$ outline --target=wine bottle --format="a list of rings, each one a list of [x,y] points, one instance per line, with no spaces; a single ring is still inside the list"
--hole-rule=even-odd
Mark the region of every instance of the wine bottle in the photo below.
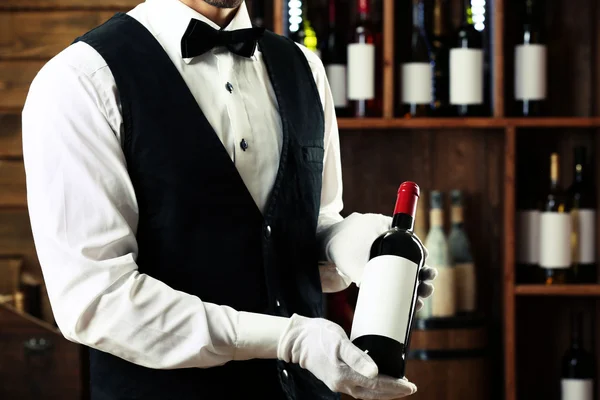
[[[597,283],[596,248],[596,197],[593,182],[589,175],[590,169],[586,159],[586,148],[582,146],[574,148],[574,162],[573,181],[568,190],[570,200],[572,204],[572,215],[573,231],[572,244],[574,244],[572,276],[572,281],[578,283]]]
[[[533,0],[522,0],[524,9],[520,35],[520,42],[515,47],[514,52],[515,56],[514,67],[515,78],[514,83],[515,111],[517,115],[526,116],[539,116],[543,114],[543,104],[546,98],[546,76],[547,48],[543,36],[541,18],[543,1]]]
[[[464,229],[463,210],[463,195],[461,190],[453,190],[451,193],[451,219],[452,225],[448,240],[450,252],[456,275],[456,297],[457,313],[462,314],[476,312],[476,276],[474,262],[471,250],[470,242]]]
[[[433,100],[432,73],[432,60],[429,42],[425,32],[424,19],[424,5],[423,0],[413,0],[411,45],[409,61],[401,65],[401,96],[404,107],[404,117],[428,116],[429,111]]]
[[[336,4],[338,0],[329,0],[329,20],[327,37],[323,54],[323,60],[332,95],[337,117],[348,116],[347,79],[346,54],[346,47],[341,39],[340,34],[337,28],[336,20],[338,15]]]
[[[463,16],[462,23],[458,31],[454,46],[450,51],[450,102],[452,106],[454,115],[461,116],[485,116],[484,107],[484,58],[482,34],[475,29],[472,16],[471,0],[463,0]]]
[[[404,377],[406,370],[405,360],[409,344],[412,324],[417,298],[417,290],[419,282],[419,273],[424,264],[424,249],[413,233],[414,221],[417,203],[420,194],[418,185],[412,182],[403,182],[399,188],[391,229],[377,238],[372,245],[369,260],[365,268],[357,299],[350,338],[355,345],[367,353],[378,366],[380,374],[400,378]]]
[[[572,314],[571,329],[571,344],[569,349],[565,352],[562,362],[561,395],[561,400],[593,400],[595,370],[594,359],[592,355],[584,349],[583,342],[582,315],[578,313]]]
[[[550,167],[550,184],[540,216],[540,238],[539,263],[541,275],[539,280],[546,284],[563,284],[568,282],[568,277],[571,264],[571,235],[572,223],[566,194],[559,182],[559,155],[552,152]]]
[[[450,317],[456,315],[456,275],[451,258],[448,241],[445,233],[443,229],[443,197],[441,191],[432,191],[430,194],[430,228],[425,241],[425,247],[429,250],[428,264],[438,270],[438,277],[436,278],[435,291],[433,295],[425,302],[425,305],[419,313],[419,318],[424,319],[434,317]]]
[[[540,212],[541,206],[539,193],[534,189],[537,182],[533,182],[529,171],[523,171],[519,181],[519,185],[516,202],[517,209],[516,214],[516,279],[518,283],[535,283],[537,279],[539,268],[540,234]]]
[[[448,5],[448,0],[434,0],[433,10],[432,47],[432,57],[434,68],[433,86],[434,98],[432,107],[434,115],[439,116],[446,116],[450,114],[449,106],[449,53],[450,43],[449,26],[450,28]]]
[[[358,0],[358,21],[354,30],[354,37],[352,42],[347,45],[348,73],[348,97],[351,101],[354,116],[359,118],[376,116],[375,97],[376,73],[376,54],[375,37],[370,16],[369,0]]]

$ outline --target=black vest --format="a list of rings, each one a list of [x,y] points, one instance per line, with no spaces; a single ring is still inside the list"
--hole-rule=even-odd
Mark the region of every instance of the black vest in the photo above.
[[[161,280],[175,289],[195,295],[207,302],[230,306],[238,310],[284,316],[296,313],[311,317],[322,317],[322,297],[315,236],[320,204],[324,149],[324,119],[321,101],[309,66],[298,46],[288,39],[267,31],[259,43],[277,99],[283,128],[283,145],[277,177],[264,216],[259,210],[217,135],[202,112],[179,73],[161,46],[144,26],[127,14],[118,13],[107,22],[75,40],[87,42],[106,60],[118,87],[124,122],[124,152],[139,206],[139,224],[137,232],[139,251],[137,262],[140,272]],[[93,399],[175,399],[182,400],[259,398],[264,399],[338,399],[336,395],[305,369],[276,360],[255,360],[230,362],[222,366],[204,369],[155,370],[139,366],[105,352],[90,349],[90,373]]]

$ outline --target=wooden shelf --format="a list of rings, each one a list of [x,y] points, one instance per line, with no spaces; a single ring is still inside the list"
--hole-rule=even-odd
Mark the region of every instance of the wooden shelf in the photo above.
[[[519,285],[515,286],[515,294],[521,296],[596,296],[600,297],[600,284],[580,285],[573,284],[571,285]]]
[[[357,129],[439,129],[466,128],[487,129],[503,129],[508,127],[527,128],[589,128],[600,127],[600,118],[596,117],[556,117],[534,118],[490,118],[396,118],[392,119],[380,118],[338,118],[339,129]]]

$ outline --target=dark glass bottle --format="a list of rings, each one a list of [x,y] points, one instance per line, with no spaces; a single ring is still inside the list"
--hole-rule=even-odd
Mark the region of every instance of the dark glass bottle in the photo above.
[[[571,318],[571,345],[564,355],[562,361],[561,392],[561,400],[593,400],[595,368],[594,358],[591,353],[585,350],[583,343],[583,319],[581,313],[574,313]]]
[[[339,31],[336,21],[338,17],[338,9],[337,4],[339,0],[329,0],[329,5],[328,9],[329,13],[327,35],[323,50],[323,60],[335,107],[337,117],[345,117],[349,116],[347,92],[347,63],[346,44]]]
[[[432,107],[434,116],[446,116],[450,115],[449,93],[449,53],[451,37],[450,36],[450,26],[448,4],[448,0],[434,0],[433,11],[433,17],[431,41],[432,47],[432,58],[434,67],[433,78],[433,91],[434,97]]]
[[[544,2],[535,0],[524,0],[522,3],[523,9],[521,13],[522,19],[520,40],[515,47],[515,63],[514,67],[515,73],[514,87],[515,105],[515,114],[519,116],[533,117],[543,115],[544,103],[546,99],[546,63],[547,51],[542,26],[543,6]]]
[[[372,245],[369,261],[366,266],[360,286],[350,338],[356,346],[368,353],[378,366],[380,374],[401,378],[406,374],[406,359],[417,297],[417,289],[419,282],[419,273],[424,263],[424,249],[413,233],[415,215],[419,194],[419,188],[414,182],[405,182],[399,187],[397,200],[391,229],[377,238]]]
[[[540,251],[539,258],[540,274],[539,281],[546,284],[563,284],[568,282],[570,273],[572,256],[571,243],[572,222],[567,194],[560,185],[559,178],[559,155],[554,152],[551,156],[550,183],[540,215]]]
[[[433,100],[432,73],[432,60],[431,49],[425,29],[424,20],[424,5],[423,0],[412,0],[412,26],[410,56],[407,62],[403,63],[401,67],[402,87],[402,94],[401,98],[404,109],[404,117],[416,117],[429,115],[430,108]]]
[[[573,182],[568,190],[569,197],[572,205],[572,219],[574,224],[572,241],[575,245],[572,273],[572,282],[577,283],[597,283],[596,244],[596,211],[597,205],[595,190],[592,178],[590,172],[590,168],[586,158],[586,148],[582,146],[574,148]]]
[[[486,116],[484,96],[484,62],[483,35],[475,29],[472,14],[471,0],[463,0],[463,12],[462,22],[456,36],[454,45],[450,52],[450,101],[454,115],[462,117],[475,116]]]

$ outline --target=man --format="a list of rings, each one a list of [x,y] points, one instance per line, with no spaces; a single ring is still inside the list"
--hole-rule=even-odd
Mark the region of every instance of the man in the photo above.
[[[359,284],[372,240],[390,226],[390,217],[367,214],[340,218],[342,188],[338,132],[331,96],[321,61],[304,48],[270,32],[252,28],[244,0],[148,0],[127,13],[121,13],[80,38],[45,65],[33,81],[23,113],[23,143],[30,217],[35,242],[57,324],[67,339],[89,346],[92,399],[334,399],[339,391],[363,399],[401,398],[417,391],[413,383],[378,375],[373,359],[352,345],[340,327],[322,318],[322,293],[343,290],[353,281]],[[429,281],[419,287],[420,298],[429,296],[434,288]],[[433,280],[435,271],[427,268],[421,278]],[[319,260],[330,262],[319,267]]]

